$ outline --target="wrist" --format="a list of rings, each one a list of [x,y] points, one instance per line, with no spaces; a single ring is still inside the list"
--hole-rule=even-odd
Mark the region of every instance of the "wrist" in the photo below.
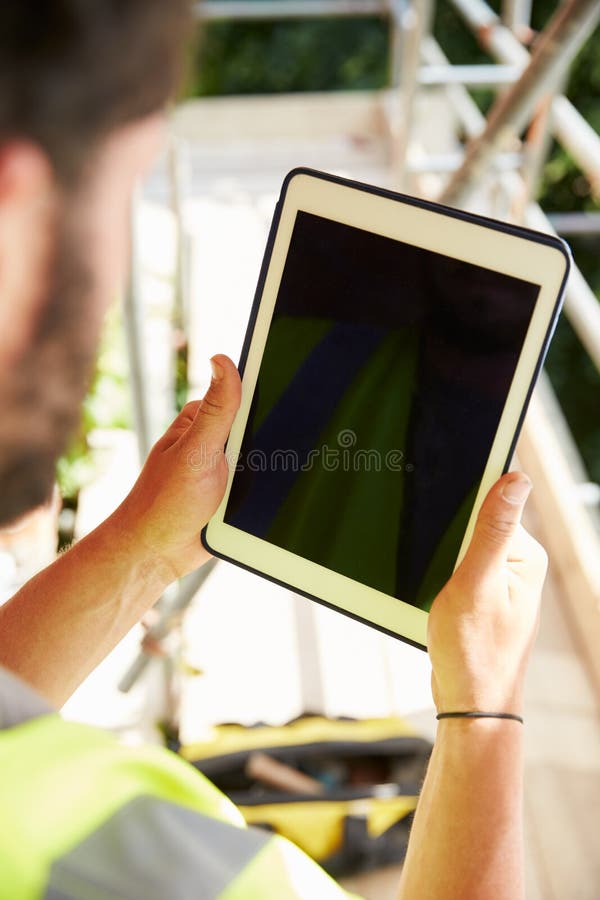
[[[521,748],[523,743],[524,727],[519,721],[511,719],[485,718],[457,718],[455,719],[442,719],[437,722],[436,742],[446,746],[457,747],[457,751],[461,753],[467,752],[467,748],[472,747],[474,753],[486,752],[495,745],[508,745]]]
[[[200,533],[204,523],[194,524],[186,520],[185,510],[175,513],[158,504],[153,505],[135,486],[111,517],[111,526],[123,535],[133,559],[146,572],[161,580],[165,588],[174,581],[197,569],[212,557],[202,545]]]
[[[502,681],[491,677],[483,684],[471,683],[450,685],[446,683],[443,690],[440,689],[440,681],[433,675],[432,680],[432,692],[437,714],[441,714],[454,711],[476,711],[500,713],[506,713],[523,716],[523,693],[521,679],[516,677]]]
[[[123,572],[123,578],[131,585],[138,585],[141,592],[157,599],[171,582],[178,577],[175,569],[166,555],[157,550],[144,532],[143,523],[131,518],[124,503],[94,532],[88,537],[94,540],[101,554],[108,556],[113,567],[119,562]]]

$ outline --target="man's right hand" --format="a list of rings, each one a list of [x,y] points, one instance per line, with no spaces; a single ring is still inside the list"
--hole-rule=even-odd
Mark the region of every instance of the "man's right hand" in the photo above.
[[[521,473],[513,472],[504,476],[492,487],[481,508],[469,548],[459,567],[434,601],[429,618],[428,641],[433,670],[432,691],[438,712],[465,711],[481,711],[521,713],[524,675],[538,626],[541,591],[547,567],[546,552],[519,524],[531,485],[529,479]]]

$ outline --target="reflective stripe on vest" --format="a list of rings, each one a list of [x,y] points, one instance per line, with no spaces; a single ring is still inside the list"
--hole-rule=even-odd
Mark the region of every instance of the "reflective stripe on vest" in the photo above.
[[[67,900],[104,900],[116,897],[131,900],[271,900],[318,897],[322,900],[341,900],[348,896],[312,861],[284,839],[246,827],[238,810],[204,777],[173,754],[158,747],[131,748],[120,745],[111,736],[93,728],[63,721],[56,715],[46,715],[0,732],[0,807],[3,815],[0,836],[0,900]]]

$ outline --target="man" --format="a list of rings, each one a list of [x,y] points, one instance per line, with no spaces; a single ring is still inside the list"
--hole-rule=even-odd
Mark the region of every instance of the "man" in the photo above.
[[[196,772],[165,750],[128,750],[96,730],[64,722],[53,712],[174,580],[207,561],[198,533],[220,501],[228,471],[222,449],[240,399],[240,382],[232,361],[216,356],[210,388],[202,401],[188,404],[153,450],[131,494],[107,521],[22,588],[0,611],[0,795],[3,815],[0,837],[0,898],[231,898],[341,897],[344,892],[308,859],[284,840],[246,828],[232,806]],[[127,255],[127,223],[133,185],[153,159],[163,128],[163,110],[176,81],[188,20],[186,0],[46,0],[3,0],[0,12],[0,521],[8,524],[48,499],[52,488],[55,462],[76,422],[90,370],[104,311],[124,277]],[[413,829],[400,891],[402,900],[517,900],[523,896],[521,815],[523,726],[516,718],[442,718]],[[485,501],[467,557],[433,605],[429,634],[437,711],[521,714],[523,677],[535,633],[546,562],[543,551],[519,526],[530,483],[515,472],[501,479]],[[186,462],[200,445],[211,465],[200,471]]]

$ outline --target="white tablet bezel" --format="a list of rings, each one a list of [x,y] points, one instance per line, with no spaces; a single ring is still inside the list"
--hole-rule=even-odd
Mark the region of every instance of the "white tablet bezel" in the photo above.
[[[556,320],[569,267],[568,246],[556,238],[446,208],[305,169],[291,171],[284,182],[262,268],[242,358],[243,376],[242,400],[226,447],[230,470],[225,496],[202,534],[203,542],[210,552],[418,646],[426,647],[428,613],[411,605],[326,568],[228,524],[223,521],[234,474],[234,462],[238,457],[297,213],[301,210],[541,285],[536,304],[456,564],[460,562],[469,541],[478,510],[490,486],[507,469],[533,385],[541,366]]]

